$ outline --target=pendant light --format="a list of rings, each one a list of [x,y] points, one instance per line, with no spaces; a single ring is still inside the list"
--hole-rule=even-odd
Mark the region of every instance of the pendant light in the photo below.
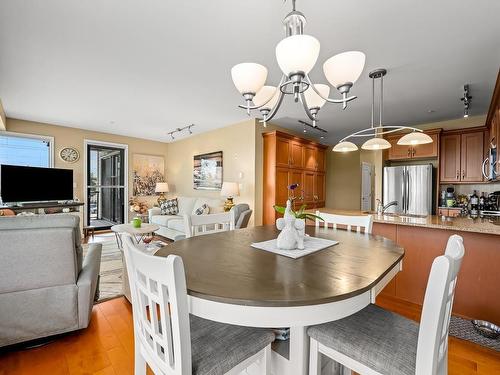
[[[341,139],[337,145],[332,150],[336,152],[342,152],[355,151],[359,148],[347,139],[358,137],[373,137],[364,142],[361,148],[365,150],[381,150],[391,148],[390,142],[383,138],[384,135],[401,131],[412,131],[398,139],[398,145],[411,145],[411,146],[429,143],[433,142],[432,138],[419,129],[413,127],[384,125],[382,124],[383,120],[383,78],[387,73],[386,69],[380,68],[369,73],[369,76],[372,80],[372,93],[371,116],[371,127],[366,129],[361,130]],[[375,90],[375,80],[380,79],[379,117],[379,123],[376,127],[374,124]]]

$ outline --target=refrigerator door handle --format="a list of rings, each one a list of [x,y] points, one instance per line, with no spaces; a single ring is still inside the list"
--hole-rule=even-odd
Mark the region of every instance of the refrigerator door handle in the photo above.
[[[410,199],[410,173],[407,169],[406,182],[406,200],[405,209],[405,213],[408,213],[409,209]]]
[[[401,208],[401,212],[403,212],[404,214],[405,208],[406,194],[406,190],[405,173],[405,169],[403,169],[402,177],[401,182],[402,190]]]

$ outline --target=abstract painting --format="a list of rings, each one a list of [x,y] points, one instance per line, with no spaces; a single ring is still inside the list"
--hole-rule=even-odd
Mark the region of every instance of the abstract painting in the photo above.
[[[193,184],[193,188],[197,190],[220,190],[222,186],[223,170],[223,153],[221,151],[194,156]]]
[[[150,196],[155,195],[156,182],[165,182],[164,172],[165,174],[165,164],[164,157],[151,155],[137,154],[133,154],[133,196]]]

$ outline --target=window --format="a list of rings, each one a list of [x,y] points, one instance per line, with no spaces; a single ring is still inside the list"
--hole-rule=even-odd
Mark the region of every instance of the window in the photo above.
[[[53,138],[33,135],[29,135],[7,132],[0,132],[0,164],[16,165],[38,167],[53,167],[53,153],[52,149],[53,145]]]

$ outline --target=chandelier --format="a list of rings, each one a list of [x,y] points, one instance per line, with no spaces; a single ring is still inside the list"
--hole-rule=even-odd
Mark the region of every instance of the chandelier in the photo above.
[[[369,76],[372,80],[372,93],[371,116],[371,127],[354,133],[347,136],[342,139],[333,147],[333,151],[338,152],[348,152],[358,150],[358,146],[347,139],[359,137],[372,137],[364,142],[361,148],[367,150],[379,150],[391,148],[391,143],[382,137],[384,135],[401,131],[410,131],[410,133],[403,135],[397,142],[398,145],[416,145],[429,143],[433,142],[432,138],[419,129],[413,127],[403,126],[396,126],[382,125],[383,109],[383,77],[387,74],[387,70],[380,68],[369,73]],[[376,127],[374,124],[375,90],[375,80],[380,79],[379,117],[379,123]]]
[[[327,80],[341,94],[341,98],[337,99],[329,98],[330,86],[326,84],[314,84],[308,75],[319,57],[320,45],[318,40],[312,36],[304,34],[306,19],[304,15],[295,9],[295,0],[292,0],[292,11],[284,18],[283,23],[287,36],[276,45],[276,58],[283,75],[277,87],[265,85],[268,71],[265,66],[255,63],[241,63],[234,66],[231,70],[232,79],[237,89],[245,99],[245,104],[238,107],[245,109],[250,116],[250,110],[259,110],[262,116],[260,122],[264,124],[275,116],[282,103],[284,95],[293,95],[295,103],[300,100],[307,115],[315,128],[318,119],[318,112],[326,102],[341,104],[345,110],[349,101],[356,99],[356,96],[348,96],[350,89],[362,73],[365,62],[365,54],[358,51],[351,51],[338,54],[328,59],[322,67]]]

